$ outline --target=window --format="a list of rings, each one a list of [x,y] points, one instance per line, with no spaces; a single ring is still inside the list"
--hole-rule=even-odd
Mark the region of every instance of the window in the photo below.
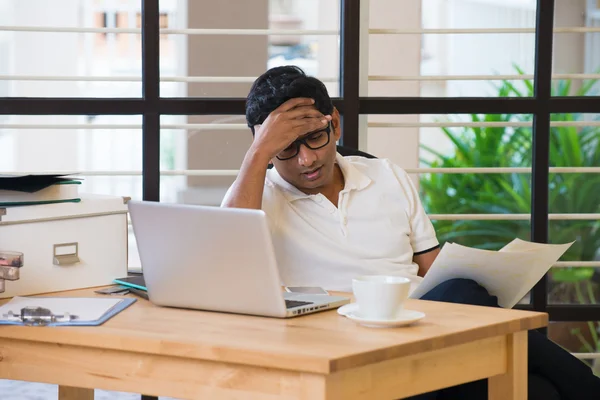
[[[503,240],[512,235],[539,241],[565,239],[556,235],[571,230],[576,237],[589,237],[600,212],[573,195],[576,208],[559,208],[557,193],[581,190],[598,175],[598,163],[581,164],[582,154],[561,149],[563,159],[547,152],[561,136],[555,129],[561,127],[569,147],[587,131],[591,145],[598,140],[595,90],[596,66],[597,5],[595,1],[556,0],[554,10],[537,8],[537,4],[550,8],[553,2],[522,0],[374,0],[362,3],[361,15],[347,10],[342,21],[340,9],[354,0],[227,0],[228,8],[209,0],[145,2],[145,16],[139,0],[107,1],[80,1],[76,7],[58,9],[40,1],[34,11],[26,2],[0,1],[0,25],[30,27],[13,32],[0,30],[0,43],[8,43],[9,62],[0,60],[9,78],[1,80],[9,96],[34,98],[24,103],[1,97],[0,146],[22,156],[0,159],[3,172],[76,168],[86,173],[86,190],[164,201],[216,204],[235,175],[251,138],[243,119],[244,98],[255,77],[274,65],[296,64],[324,81],[344,112],[344,144],[387,157],[411,171],[422,191],[434,180],[496,182],[507,190],[477,194],[476,211],[483,214],[519,214],[517,222],[471,220],[471,231],[482,226]],[[593,250],[571,254],[533,290],[528,308],[549,311],[552,321],[600,321],[598,297],[590,304],[566,304],[552,294],[561,270],[596,271],[598,259]],[[467,211],[459,202],[428,203],[442,233],[450,236],[460,216],[443,217]],[[485,175],[436,169],[449,167],[520,168],[507,171],[482,171]],[[60,159],[38,159],[44,142],[49,153],[71,146],[75,150]],[[480,160],[457,157],[457,148],[465,144]],[[511,140],[519,141],[514,154],[503,151]],[[21,138],[44,138],[30,149]],[[474,244],[488,246],[493,242],[469,235]],[[158,113],[160,118],[148,118],[142,130],[143,113]],[[500,209],[494,201],[516,200]],[[360,34],[340,28],[351,28],[361,22]],[[583,97],[575,96],[580,88],[590,86]],[[34,100],[39,116],[29,115]],[[149,37],[143,50],[141,35]],[[56,115],[72,109],[74,115]],[[150,28],[142,32],[143,19]],[[576,188],[563,183],[574,180]]]

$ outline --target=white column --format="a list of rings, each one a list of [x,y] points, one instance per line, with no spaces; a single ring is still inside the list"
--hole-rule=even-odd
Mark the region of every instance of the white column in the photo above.
[[[244,76],[257,77],[267,70],[268,36],[196,35],[191,35],[187,41],[187,71],[190,76]],[[209,130],[189,131],[187,135],[187,169],[238,169],[252,140],[251,134],[249,130]],[[188,0],[187,24],[189,28],[267,29],[268,25],[269,6],[267,0],[221,0],[217,2],[210,0]],[[234,177],[208,176],[204,177],[189,177],[187,181],[189,187],[180,194],[180,202],[219,205],[226,191],[233,181]],[[189,83],[186,90],[190,97],[246,97],[250,88],[251,83]],[[189,116],[188,123],[245,123],[245,116]],[[236,10],[235,14],[229,10]]]
[[[415,76],[420,74],[421,54],[421,35],[370,35],[368,50],[369,54],[368,58],[369,62],[368,71],[369,75],[392,75]],[[404,168],[418,167],[419,143],[419,128],[370,128],[368,132],[367,151],[381,158],[388,158],[395,163]],[[382,28],[420,29],[421,25],[421,1],[375,0],[370,0],[369,19],[369,28]],[[370,81],[368,87],[368,95],[377,97],[384,96],[420,96],[419,82],[378,82]],[[371,115],[368,122],[418,122],[420,116],[414,115]]]
[[[74,33],[50,33],[14,32],[11,53],[13,61],[10,75],[76,75],[78,71],[79,45],[79,35]],[[77,151],[77,130],[41,130],[19,130],[13,133],[15,155],[13,166],[16,171],[54,169],[77,169],[78,156]],[[18,25],[43,26],[79,26],[79,0],[62,0],[60,8],[53,2],[42,0],[20,0],[13,3],[14,18],[11,24]],[[10,96],[21,97],[75,97],[80,95],[77,82],[54,82],[14,81]],[[72,116],[15,116],[11,121],[16,123],[57,124],[76,123],[80,117]]]
[[[553,73],[584,73],[585,49],[585,38],[586,34],[573,33],[563,34],[554,34]],[[576,27],[585,26],[586,0],[571,0],[567,2],[558,0],[555,4],[555,27]],[[579,80],[572,83],[578,87],[582,84]]]

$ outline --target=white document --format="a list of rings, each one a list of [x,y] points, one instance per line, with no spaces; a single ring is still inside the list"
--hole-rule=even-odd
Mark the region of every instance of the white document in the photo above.
[[[458,278],[472,279],[485,288],[490,294],[498,297],[498,302],[501,307],[508,308],[514,307],[533,287],[574,242],[563,244],[546,244],[536,243],[515,239],[498,251],[483,250],[468,247],[453,243],[446,243],[422,281],[411,294],[410,298],[419,298],[438,285],[447,280]]]
[[[82,322],[91,321],[95,321],[99,319],[124,299],[120,298],[85,298],[53,297],[22,297],[16,296],[7,303],[0,307],[0,320],[6,320],[6,316],[11,310],[14,314],[19,315],[23,307],[41,307],[49,309],[55,315],[64,315],[66,312],[72,316],[77,316],[76,320]]]

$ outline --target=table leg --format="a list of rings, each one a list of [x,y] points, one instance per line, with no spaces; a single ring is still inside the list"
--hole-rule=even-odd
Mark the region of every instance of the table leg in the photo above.
[[[94,400],[94,389],[80,388],[60,385],[58,393],[58,400]]]
[[[489,400],[516,400],[527,399],[528,393],[527,386],[528,382],[527,344],[527,331],[522,331],[507,336],[507,371],[505,374],[496,376],[489,379]]]

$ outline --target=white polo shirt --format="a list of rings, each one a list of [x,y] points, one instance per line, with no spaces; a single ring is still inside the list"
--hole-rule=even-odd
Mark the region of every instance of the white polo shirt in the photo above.
[[[412,280],[413,288],[423,279],[417,276],[418,266],[412,260],[414,254],[433,248],[439,243],[432,225],[424,210],[412,181],[404,170],[385,159],[368,159],[361,157],[344,157],[338,154],[337,160],[345,179],[345,187],[340,193],[338,207],[334,206],[324,195],[306,195],[284,180],[274,168],[268,170],[265,182],[262,207],[267,215],[283,285],[291,286],[319,286],[329,290],[351,291],[353,277],[365,274],[388,274],[404,276]]]

